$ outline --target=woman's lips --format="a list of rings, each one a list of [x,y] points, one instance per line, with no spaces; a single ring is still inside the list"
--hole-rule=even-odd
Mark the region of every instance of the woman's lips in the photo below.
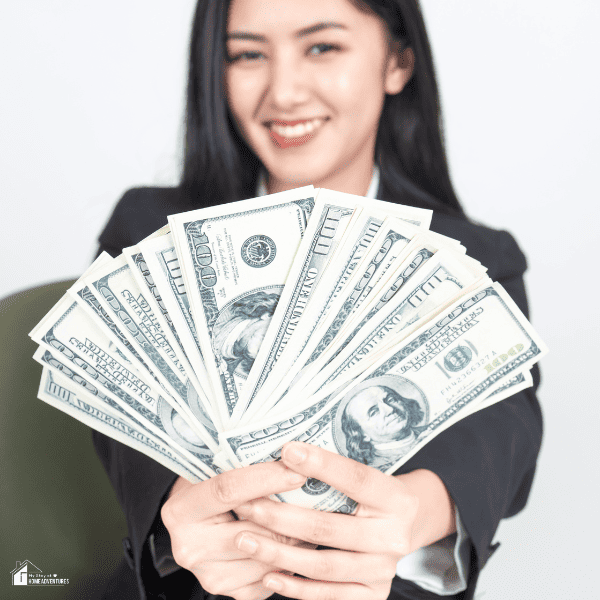
[[[291,147],[296,147],[306,143],[311,140],[324,124],[327,119],[319,118],[308,120],[286,121],[273,120],[266,124],[272,139],[276,145],[283,149]]]

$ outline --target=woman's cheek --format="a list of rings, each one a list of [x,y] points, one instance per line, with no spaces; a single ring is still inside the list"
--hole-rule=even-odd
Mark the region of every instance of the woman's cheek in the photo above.
[[[263,69],[250,69],[242,70],[231,69],[226,78],[228,103],[235,117],[239,120],[245,117],[251,117],[256,111],[261,94],[264,87],[265,74],[263,73]]]
[[[324,97],[334,106],[340,102],[349,92],[351,88],[352,76],[345,64],[333,63],[327,69],[323,69],[319,74],[318,83],[318,87]]]

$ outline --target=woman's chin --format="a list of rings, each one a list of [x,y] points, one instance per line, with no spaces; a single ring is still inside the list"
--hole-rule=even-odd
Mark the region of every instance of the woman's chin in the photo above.
[[[280,164],[278,169],[269,172],[270,176],[269,185],[269,190],[278,191],[297,188],[308,185],[314,185],[318,187],[317,183],[324,180],[328,175],[321,169],[305,169],[299,172],[297,158],[293,163],[292,168],[288,169],[282,169]]]

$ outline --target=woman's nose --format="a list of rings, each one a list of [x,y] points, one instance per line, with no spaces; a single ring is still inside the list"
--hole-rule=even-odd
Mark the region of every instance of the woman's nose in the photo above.
[[[274,108],[283,112],[292,112],[294,108],[306,102],[310,96],[308,83],[306,74],[297,61],[291,57],[281,56],[272,62],[271,69],[269,87],[269,93],[271,102]]]

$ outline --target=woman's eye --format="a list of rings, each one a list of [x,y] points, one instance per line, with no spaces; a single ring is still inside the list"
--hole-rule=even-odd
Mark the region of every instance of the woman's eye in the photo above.
[[[336,45],[325,43],[319,43],[321,44],[316,44],[310,47],[308,54],[312,56],[318,56],[334,50],[338,50],[340,48]]]
[[[232,63],[237,62],[255,62],[264,59],[264,55],[260,52],[254,51],[247,51],[245,52],[238,52],[237,54],[229,55],[228,58],[228,62]]]

